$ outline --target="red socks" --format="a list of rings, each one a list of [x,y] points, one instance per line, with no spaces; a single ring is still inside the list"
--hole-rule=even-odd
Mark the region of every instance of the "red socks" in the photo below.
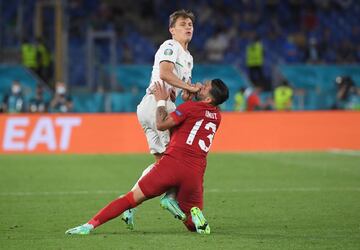
[[[95,228],[108,221],[120,215],[125,211],[131,208],[133,208],[137,206],[133,196],[133,192],[129,191],[126,195],[115,200],[110,203],[105,207],[98,212],[88,223],[89,224],[93,225],[94,227]]]

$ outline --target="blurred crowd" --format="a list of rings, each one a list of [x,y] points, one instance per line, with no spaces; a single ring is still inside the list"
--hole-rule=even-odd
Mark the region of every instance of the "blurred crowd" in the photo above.
[[[295,95],[303,101],[305,94],[304,89],[295,89],[287,80],[283,79],[274,89],[273,91],[268,92],[264,92],[262,87],[258,86],[251,86],[247,88],[241,87],[234,96],[234,111],[267,111],[271,110],[280,111],[290,111],[294,110],[293,100]],[[344,76],[338,76],[335,81],[336,87],[336,94],[333,105],[331,107],[332,110],[360,110],[360,88],[356,86],[351,76]]]
[[[168,29],[168,15],[176,9],[184,8],[192,10],[196,17],[194,37],[190,45],[190,50],[193,54],[195,63],[224,63],[236,65],[240,69],[248,73],[247,47],[256,39],[262,48],[264,55],[260,63],[263,67],[265,81],[271,81],[267,85],[272,83],[272,67],[280,63],[335,63],[339,64],[360,63],[360,2],[352,0],[215,0],[188,1],[144,0],[133,1],[129,0],[68,0],[65,10],[68,21],[69,54],[71,58],[69,62],[70,85],[86,85],[86,79],[83,73],[86,67],[86,63],[83,59],[86,55],[85,47],[87,34],[90,28],[96,31],[113,31],[116,35],[116,51],[117,63],[134,63],[138,64],[151,63],[155,52],[159,45],[169,36]],[[11,15],[11,2],[3,7],[5,25],[0,44],[4,46],[16,44],[16,31],[18,26],[12,26],[16,21],[16,11]],[[33,26],[33,16],[36,0],[23,1],[25,12],[30,16],[23,16],[24,20],[28,20],[23,28],[24,32],[17,37],[25,37],[30,41],[35,41],[34,35],[31,31]],[[107,42],[100,39],[96,44],[96,58],[100,64],[108,61],[110,54]],[[43,35],[47,41],[51,41],[50,48],[53,52],[54,30],[53,25],[45,25]],[[53,23],[50,13],[45,10],[44,22]]]
[[[41,84],[37,85],[33,96],[30,97],[25,95],[23,91],[23,87],[20,81],[14,80],[12,83],[11,88],[6,94],[3,99],[0,106],[0,112],[9,113],[22,113],[26,112],[31,113],[43,113],[47,112],[54,113],[67,113],[73,111],[73,104],[72,99],[70,95],[67,90],[65,83],[61,82],[57,82],[55,85],[55,92],[49,91],[48,87]]]
[[[360,63],[360,2],[351,0],[203,0],[194,2],[189,0],[177,1],[155,0],[123,1],[109,0],[68,0],[65,10],[68,19],[69,63],[69,88],[86,86],[86,39],[89,29],[96,31],[111,31],[116,33],[116,53],[117,63],[151,64],[156,50],[161,43],[169,37],[168,28],[168,15],[176,9],[191,9],[196,15],[194,36],[190,44],[190,50],[194,58],[194,63],[214,63],[235,65],[239,70],[247,75],[251,86],[246,90],[239,90],[238,100],[241,95],[255,103],[258,95],[264,92],[271,93],[271,98],[263,100],[263,104],[257,105],[263,109],[278,109],[278,100],[281,92],[287,97],[296,94],[302,95],[301,90],[289,90],[291,84],[283,82],[279,85],[274,79],[273,73],[275,65],[304,63],[311,64],[347,64]],[[53,25],[45,25],[42,38],[35,38],[32,31],[35,0],[23,2],[26,22],[21,35],[17,34],[22,42],[18,46],[21,50],[23,64],[38,74],[45,84],[57,92],[54,85],[52,64],[54,47],[54,35]],[[16,15],[11,10],[11,6],[17,3],[10,3],[3,7],[4,19],[3,35],[0,39],[0,46],[15,44],[16,28],[12,26],[16,21]],[[95,44],[96,66],[108,63],[110,55],[107,42],[100,39]],[[45,9],[44,22],[53,23]],[[355,85],[350,92],[354,95],[358,93]],[[341,108],[345,105],[334,104],[334,108]],[[50,103],[45,107],[50,108]]]
[[[167,28],[168,16],[174,9],[185,8],[192,10],[196,14],[195,32],[191,46],[191,50],[197,62],[215,62],[224,63],[235,62],[240,65],[244,65],[247,44],[256,37],[262,41],[266,50],[271,48],[269,58],[290,63],[304,62],[315,63],[347,63],[360,62],[360,22],[358,18],[360,11],[360,2],[350,0],[249,0],[224,0],[220,1],[206,0],[196,2],[186,1],[144,0],[136,1],[125,0],[121,1],[95,1],[71,0],[69,4],[71,37],[81,39],[85,37],[86,27],[90,25],[94,30],[115,30],[119,39],[119,61],[126,63],[135,63],[148,62],[152,60],[153,51],[168,35]]]

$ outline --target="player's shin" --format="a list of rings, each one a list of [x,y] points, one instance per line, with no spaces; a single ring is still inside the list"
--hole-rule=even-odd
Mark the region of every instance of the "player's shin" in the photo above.
[[[134,220],[136,209],[132,208],[125,211],[124,212],[122,216],[122,220],[126,225],[127,228],[131,230],[135,229],[134,228]],[[142,174],[135,184],[131,190],[134,191],[138,186],[138,182],[153,168],[154,164],[150,164],[142,173]]]
[[[95,228],[108,221],[118,216],[128,209],[133,208],[137,206],[137,203],[135,202],[134,195],[132,191],[131,191],[124,196],[115,200],[110,203],[96,214],[88,223],[89,224],[93,225],[94,227]]]

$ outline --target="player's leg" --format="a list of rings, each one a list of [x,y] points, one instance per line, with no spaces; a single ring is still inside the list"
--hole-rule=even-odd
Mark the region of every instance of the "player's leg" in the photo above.
[[[149,197],[149,192],[154,194],[159,195],[163,193],[168,190],[176,190],[177,182],[178,184],[175,165],[176,163],[173,158],[168,156],[164,156],[155,166],[152,171],[148,174],[141,180],[140,179],[139,185],[143,191],[146,196]],[[185,214],[181,211],[176,200],[172,198],[166,198],[165,200],[166,194],[161,200],[161,205],[165,208],[169,210],[174,216],[183,220],[186,218]],[[156,178],[151,178],[151,176],[155,176],[156,174]],[[146,185],[142,184],[146,182]]]
[[[112,201],[106,206],[102,209],[91,219],[86,223],[80,226],[67,230],[64,234],[71,234],[71,235],[75,234],[84,235],[88,234],[97,227],[118,216],[128,209],[133,208],[140,204],[147,199],[140,188],[136,187],[135,189],[129,192],[125,195]]]
[[[132,208],[127,210],[122,214],[122,219],[126,225],[126,226],[129,230],[133,230],[134,228],[134,220],[136,208]],[[133,191],[137,186],[139,181],[153,168],[154,164],[154,163],[150,165],[142,172],[142,173],[140,177],[135,184],[131,190]]]
[[[171,188],[173,189],[168,190],[164,196],[160,199],[160,206],[164,209],[168,210],[174,217],[180,220],[184,221],[186,220],[186,216],[184,212],[180,209],[178,202],[176,198],[176,193],[177,189],[175,188]]]
[[[154,154],[156,159],[157,152],[166,149],[160,148],[159,150],[158,145],[162,146],[157,134],[156,129],[153,128],[154,124],[152,121],[155,119],[155,111],[156,103],[154,98],[150,95],[146,95],[139,104],[137,108],[137,118],[143,129],[149,146],[150,153]],[[124,221],[128,229],[133,230],[135,225],[134,224],[134,220],[136,209],[133,208],[125,211],[122,215],[122,221]],[[132,189],[133,190],[137,185],[140,180],[151,170],[155,163],[152,163],[144,170]]]
[[[200,208],[195,206],[191,208],[191,221],[194,225],[196,230],[199,234],[210,234],[210,226],[208,222],[205,218]],[[192,227],[191,223],[189,221],[187,225],[188,226]]]
[[[86,223],[80,226],[67,230],[65,234],[89,234],[93,229],[118,216],[126,210],[135,207],[145,200],[158,196],[175,185],[174,169],[172,167],[175,163],[171,157],[163,157],[154,167],[150,172],[143,177],[133,191],[128,192],[127,194],[113,201],[101,210],[90,220]]]
[[[176,188],[171,188],[173,189],[168,190],[164,196],[160,199],[160,206],[168,211],[176,218],[181,220],[185,220],[186,219],[186,215],[185,214],[180,208],[176,199],[177,192]],[[162,146],[157,148],[159,149],[163,148],[165,150],[170,141],[170,135],[169,131],[158,131],[157,129],[158,139],[159,137]],[[172,103],[168,109],[173,110],[175,110],[175,105]]]
[[[143,128],[148,144],[150,152],[155,158],[155,162],[158,162],[161,158],[166,149],[166,148],[170,141],[170,135],[169,131],[160,131],[156,129],[155,114],[156,106],[156,102],[152,95],[150,95],[143,99],[142,103],[138,106],[137,113],[138,119]],[[169,211],[174,217],[182,220],[185,218],[185,214],[180,209],[176,200],[176,189],[172,189],[167,192],[162,199],[160,203],[161,207]],[[174,103],[167,101],[167,109],[170,112],[174,111],[176,107]],[[124,213],[124,215],[130,215],[126,218],[122,218],[126,221],[128,217],[131,222],[131,216],[135,213]]]
[[[177,198],[179,203],[179,207],[184,211],[188,218],[184,221],[184,225],[188,228],[189,231],[195,231],[201,234],[210,234],[210,227],[208,222],[205,218],[202,212],[203,206],[203,191],[202,176],[191,176],[193,177],[188,176],[188,178],[180,185],[178,194]]]
[[[142,120],[142,126],[144,130],[146,136],[150,151],[150,153],[154,155],[155,159],[155,163],[156,162],[161,159],[162,155],[166,148],[160,139],[159,134],[158,136],[158,131],[151,128],[152,124],[148,124],[150,123]],[[126,211],[123,213],[122,219],[125,223],[128,229],[132,230],[133,228],[134,230],[134,218],[136,210],[135,209],[131,209]],[[140,177],[137,181],[134,187],[135,187],[138,182],[153,168],[154,164],[153,162],[151,165],[150,165],[145,169]],[[138,116],[140,122],[140,118],[138,114]]]

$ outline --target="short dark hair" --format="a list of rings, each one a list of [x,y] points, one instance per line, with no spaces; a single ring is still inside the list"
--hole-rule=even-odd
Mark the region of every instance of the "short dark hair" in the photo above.
[[[169,16],[169,27],[174,27],[175,24],[177,19],[180,17],[185,18],[190,18],[193,23],[195,22],[195,18],[194,14],[190,11],[182,9],[183,10],[178,10],[173,13]]]
[[[211,85],[212,87],[210,91],[210,94],[213,98],[213,102],[211,103],[215,106],[217,106],[223,103],[227,100],[229,96],[229,92],[228,88],[224,82],[222,80],[218,79],[214,79],[212,80],[211,81]]]

